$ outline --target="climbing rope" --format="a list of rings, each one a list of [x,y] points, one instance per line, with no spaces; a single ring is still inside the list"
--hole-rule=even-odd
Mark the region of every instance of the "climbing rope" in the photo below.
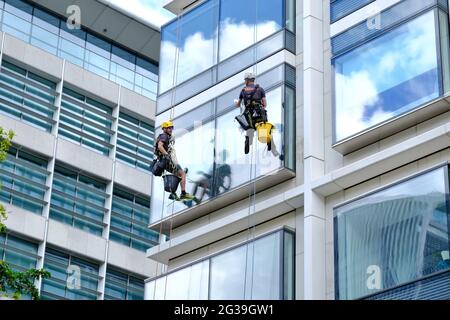
[[[257,132],[256,128],[253,132],[252,140],[252,149],[250,165],[250,178],[251,184],[249,190],[249,206],[247,214],[247,234],[246,257],[244,280],[244,300],[246,297],[247,286],[249,249],[251,245],[252,247],[251,264],[252,268],[250,276],[250,300],[252,300],[253,292],[254,256],[255,252],[255,247],[253,241],[255,237],[255,231],[256,225],[254,218],[254,214],[256,211],[256,181],[258,150],[258,142],[255,143],[255,136]],[[254,27],[253,56],[253,67],[255,75],[258,76],[257,49],[256,45],[257,41],[257,32],[258,10],[258,0],[255,0],[255,20],[256,22]],[[253,208],[253,215],[252,211]]]
[[[183,15],[183,12],[177,17],[176,28],[176,41],[174,63],[172,78],[172,85],[171,102],[170,115],[169,120],[173,122],[174,114],[174,107],[176,95],[178,74],[179,54],[180,33],[181,29],[180,21]],[[160,246],[162,243],[163,231],[163,227],[164,213],[166,205],[166,194],[164,189],[163,194],[163,201],[161,209],[160,236],[160,242],[158,248],[158,254],[160,251]],[[175,199],[172,203],[172,211],[170,216],[169,243],[169,249],[171,245],[172,235],[173,218],[175,203]],[[165,280],[164,289],[164,300],[166,297],[167,285],[167,281],[168,277],[166,275]],[[161,262],[161,275],[166,271],[165,265]],[[154,297],[156,293],[156,282],[155,280],[154,293]],[[156,272],[158,273],[159,262],[157,262],[157,268]]]

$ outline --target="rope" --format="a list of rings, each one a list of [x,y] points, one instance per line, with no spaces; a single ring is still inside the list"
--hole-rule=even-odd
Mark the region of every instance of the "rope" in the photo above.
[[[170,118],[168,118],[172,121],[174,117],[174,107],[177,87],[176,87],[178,75],[179,57],[180,29],[181,31],[180,22],[183,12],[177,18],[177,22],[176,31],[177,29],[176,38],[175,55],[173,72],[171,101]],[[163,225],[164,214],[166,199],[166,193],[164,189],[163,196],[163,201],[161,209],[161,214],[160,233],[160,243],[158,249],[158,253],[160,250],[161,240]],[[175,203],[175,199],[172,203],[172,211],[170,216],[169,243],[169,249],[171,245],[172,236],[173,218]],[[164,300],[166,296],[167,286],[167,276],[165,277],[164,292]],[[155,296],[156,290],[156,282],[155,280],[154,292],[153,296]],[[158,273],[159,262],[157,262],[157,271]],[[162,267],[165,266],[161,262]],[[161,274],[164,272],[161,270]]]
[[[250,180],[252,183],[249,189],[249,206],[247,216],[247,233],[246,258],[246,265],[244,277],[244,298],[245,300],[247,286],[247,282],[248,256],[248,251],[251,244],[252,246],[252,257],[251,263],[252,267],[250,287],[250,300],[252,300],[253,292],[254,259],[255,249],[253,241],[255,234],[255,221],[251,217],[251,211],[253,207],[253,216],[255,212],[256,202],[256,174],[257,168],[258,146],[258,140],[255,145],[252,140],[252,150],[250,170]],[[257,41],[257,23],[255,23],[254,31],[253,66],[256,76],[258,71],[257,56],[257,49],[256,45]],[[258,21],[258,0],[256,0],[255,9],[255,21]],[[255,135],[258,134],[256,128],[253,133],[253,140],[255,140]],[[256,157],[255,154],[255,149],[256,151]],[[255,164],[253,163],[255,160]]]

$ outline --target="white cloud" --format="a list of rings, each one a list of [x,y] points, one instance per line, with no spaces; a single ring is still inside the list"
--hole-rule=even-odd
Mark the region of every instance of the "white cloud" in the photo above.
[[[124,9],[124,10],[134,14],[139,17],[157,26],[161,26],[170,20],[174,17],[174,15],[162,7],[167,0],[126,0],[128,1],[120,0],[107,0],[108,2]]]

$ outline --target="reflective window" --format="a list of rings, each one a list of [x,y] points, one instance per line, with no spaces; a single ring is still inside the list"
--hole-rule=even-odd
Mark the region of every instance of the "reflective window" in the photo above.
[[[354,299],[416,280],[428,275],[450,268],[449,251],[450,237],[448,201],[446,204],[446,189],[449,185],[447,167],[443,167],[384,189],[335,209],[335,247],[337,260],[335,266],[335,275],[337,282],[337,299]]]
[[[283,14],[284,0],[251,0],[243,2],[236,0],[221,0],[220,26],[219,37],[220,38],[219,59],[221,61],[248,47],[281,29],[283,25]]]
[[[64,87],[61,105],[60,123],[58,132],[62,137],[82,145],[90,149],[107,156],[113,147],[110,142],[113,132],[111,128],[113,119],[112,114],[112,108]]]
[[[110,239],[117,242],[144,252],[158,243],[158,234],[147,227],[150,220],[150,198],[139,196],[115,187],[113,196],[110,229]]]
[[[118,271],[112,268],[108,267],[106,272],[105,291],[104,300],[144,300],[144,279]]]
[[[0,234],[0,260],[5,261],[11,268],[13,270],[17,272],[23,272],[28,270],[32,268],[36,268],[38,257],[38,244],[34,243],[28,241],[14,236],[10,234]],[[23,294],[21,297],[21,300],[30,300],[32,296]]]
[[[36,7],[24,0],[8,0],[5,5],[0,1],[0,13],[4,13],[0,23],[1,30],[50,53],[58,56],[108,79],[124,86],[156,101],[158,75],[158,66],[146,59],[137,56],[137,54],[114,45],[102,38],[95,36],[83,28],[72,30],[67,27],[66,21],[51,13]]]
[[[241,111],[232,105],[234,99],[238,98],[242,86],[237,87],[207,103],[174,119],[175,131],[175,148],[179,164],[184,168],[188,168],[187,191],[195,197],[193,201],[183,202],[170,201],[168,194],[164,192],[163,179],[156,177],[153,181],[151,222],[155,222],[170,215],[202,203],[245,184],[253,180],[272,173],[284,167],[295,170],[295,146],[286,147],[286,143],[295,141],[295,94],[292,88],[283,84],[285,76],[286,65],[281,65],[258,76],[258,83],[266,89],[268,119],[275,127],[271,135],[273,143],[271,151],[268,150],[268,144],[259,142],[257,131],[252,135],[250,154],[244,154],[245,134],[241,129],[235,118]],[[285,131],[285,121],[290,123],[289,131]],[[156,131],[156,137],[162,132],[159,127]]]
[[[44,300],[96,300],[99,295],[97,289],[99,278],[98,272],[100,267],[96,264],[54,249],[47,248],[44,261],[44,269],[51,273],[51,277],[42,281],[41,292],[41,298]]]
[[[221,299],[226,300],[266,300],[293,299],[294,281],[294,265],[293,234],[286,231],[278,231],[222,253],[216,255],[203,261],[170,273],[146,284],[146,298],[152,300],[204,300],[208,299],[215,300]],[[282,269],[283,263],[284,259],[284,269]],[[283,252],[280,248],[285,248]]]
[[[51,131],[53,124],[53,117],[55,109],[55,94],[56,84],[28,71],[3,60],[0,73],[0,113],[19,119],[26,123],[46,131]]]
[[[171,88],[199,74],[277,32],[286,26],[293,29],[293,22],[288,20],[295,16],[294,4],[290,4],[284,13],[285,2],[291,0],[251,0],[247,1],[229,0],[209,0],[195,8],[179,18],[162,27],[161,35],[162,39],[161,45],[159,94],[162,94]],[[247,52],[244,59],[238,59],[229,65],[227,69],[231,67],[237,72],[257,59],[266,58],[266,53],[270,51],[269,55],[283,47],[283,37],[279,37],[281,44],[275,41],[258,52]],[[203,76],[192,90],[209,86],[217,81],[221,81],[225,76],[229,76],[229,72],[222,70],[219,79],[215,79],[215,72]],[[290,16],[287,20],[283,20],[285,15]]]
[[[106,191],[106,185],[105,183],[86,176],[64,167],[57,165],[55,169],[52,192],[50,211],[50,218],[100,236],[102,235],[104,225],[103,220],[105,211]]]
[[[164,299],[169,300],[208,300],[208,285],[209,265],[209,261],[207,260],[172,273],[167,277],[165,295]]]
[[[350,52],[338,57],[334,60],[335,72],[335,140],[339,141],[430,101],[440,95],[440,85],[438,65],[438,59],[435,11],[431,11],[369,42]]]
[[[217,39],[218,17],[218,0],[210,0],[184,15],[182,19],[178,19],[174,21],[169,25],[163,28],[162,32],[161,51],[161,63],[160,92],[163,92],[172,87],[176,77],[176,83],[180,83],[207,69],[215,64],[217,59]],[[177,69],[179,74],[174,75]]]
[[[124,113],[120,113],[117,140],[117,145],[116,158],[123,162],[146,171],[150,171],[150,164],[153,159],[154,143],[154,126],[146,122],[130,116]]]
[[[215,135],[214,126],[215,122],[212,120],[214,112],[212,103],[207,104],[179,118],[175,121],[176,126],[174,134],[175,138],[175,142],[176,156],[180,165],[189,170],[189,179],[187,182],[187,191],[195,194],[197,198],[197,203],[204,201],[215,195],[214,178],[214,151]],[[168,199],[168,194],[164,192],[164,186],[163,179],[154,177],[153,182],[154,185],[152,195],[152,222],[175,212],[179,212],[187,207],[181,202],[173,202]],[[159,129],[155,135],[159,135],[162,129]],[[195,205],[195,202],[186,204],[190,206]]]
[[[1,185],[0,194],[0,201],[11,204],[37,214],[42,214],[42,210],[46,203],[44,200],[45,192],[47,191],[46,180],[49,174],[46,169],[47,167],[47,161],[24,151],[10,148],[6,160],[0,163],[0,181]]]

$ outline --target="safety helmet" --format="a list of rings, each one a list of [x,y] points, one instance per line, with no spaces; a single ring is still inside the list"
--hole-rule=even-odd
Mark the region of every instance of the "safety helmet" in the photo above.
[[[253,80],[257,77],[256,76],[253,72],[249,72],[245,73],[244,81],[245,80]]]
[[[170,121],[167,121],[163,122],[161,127],[163,128],[161,129],[167,129],[165,128],[173,127],[173,122],[169,120]]]

